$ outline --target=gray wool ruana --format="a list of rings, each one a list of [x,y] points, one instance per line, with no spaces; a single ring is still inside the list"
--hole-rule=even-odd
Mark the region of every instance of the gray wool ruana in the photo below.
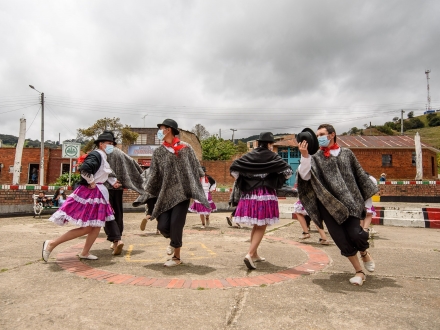
[[[365,201],[376,193],[378,189],[370,179],[359,163],[351,150],[342,147],[339,155],[326,158],[321,150],[311,156],[311,179],[307,181],[298,176],[298,186],[299,198],[312,220],[318,224],[322,224],[322,219],[318,208],[317,199],[321,202],[338,224],[342,224],[350,215],[363,220],[365,213]]]
[[[143,171],[136,161],[121,150],[115,147],[114,150],[111,154],[107,155],[107,160],[113,173],[108,176],[115,176],[122,185],[120,189],[124,188],[132,190],[136,192],[140,195],[136,201],[140,200],[144,200],[146,198],[146,194],[142,186],[143,182],[143,179],[141,175]],[[106,183],[106,187],[109,189],[114,189],[110,184]]]
[[[209,208],[209,203],[205,195],[200,179],[205,175],[197,158],[191,146],[183,142],[179,142],[187,146],[180,150],[177,156],[169,151],[162,145],[154,151],[149,172],[149,179],[145,188],[149,198],[157,197],[157,201],[154,208],[151,218],[154,219],[165,211],[169,210],[181,202],[192,198]]]

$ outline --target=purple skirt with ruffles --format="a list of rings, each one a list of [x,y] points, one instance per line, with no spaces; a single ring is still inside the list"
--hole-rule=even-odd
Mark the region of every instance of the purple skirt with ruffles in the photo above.
[[[90,189],[86,186],[80,185],[72,194],[71,193],[63,204],[49,219],[51,221],[59,225],[63,225],[68,222],[81,227],[103,227],[106,221],[114,220],[114,212],[110,204],[105,198],[99,188]]]
[[[242,193],[235,212],[234,221],[237,223],[241,223],[251,225],[271,225],[279,222],[279,215],[278,200],[276,192],[277,190],[262,186],[264,187],[259,187],[248,193]]]
[[[191,212],[199,214],[208,215],[212,212],[216,211],[217,209],[215,204],[212,199],[212,196],[210,192],[208,192],[208,194],[207,198],[211,209],[206,208],[205,206],[196,200],[193,203],[189,208],[188,210]]]

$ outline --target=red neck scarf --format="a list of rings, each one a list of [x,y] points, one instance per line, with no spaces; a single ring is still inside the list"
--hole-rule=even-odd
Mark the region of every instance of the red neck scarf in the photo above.
[[[163,145],[166,147],[172,148],[174,150],[174,154],[177,155],[180,150],[186,147],[184,144],[178,144],[180,143],[180,139],[176,137],[174,137],[171,144],[165,141],[163,141]]]
[[[330,147],[320,147],[321,150],[323,150],[324,155],[326,158],[330,157],[330,150],[334,150],[340,148],[338,144],[336,143],[335,143]]]
[[[209,183],[209,180],[207,176],[206,175],[203,179],[203,177],[200,179],[203,184],[203,180],[206,182],[204,183]]]

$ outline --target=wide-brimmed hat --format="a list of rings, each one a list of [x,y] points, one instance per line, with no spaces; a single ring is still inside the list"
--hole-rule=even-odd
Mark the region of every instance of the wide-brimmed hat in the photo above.
[[[262,142],[274,143],[275,141],[273,134],[270,132],[261,132],[257,141]]]
[[[160,126],[166,126],[171,128],[175,136],[179,134],[178,126],[177,122],[171,119],[165,119],[162,123],[158,124],[157,125],[158,128],[160,128]]]
[[[298,144],[306,140],[308,144],[307,150],[308,148],[308,153],[311,155],[315,154],[319,149],[319,145],[317,137],[314,131],[309,128],[304,128],[301,133],[297,134],[296,139],[298,143]]]
[[[105,130],[102,134],[100,134],[96,140],[93,142],[97,145],[101,142],[107,141],[112,142],[113,145],[115,145],[117,144],[116,141],[114,134],[112,131]]]

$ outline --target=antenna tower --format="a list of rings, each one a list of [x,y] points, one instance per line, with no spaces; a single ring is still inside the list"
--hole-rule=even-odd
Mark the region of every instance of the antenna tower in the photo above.
[[[429,79],[429,72],[430,74],[431,70],[426,70],[425,72],[427,79],[427,102],[428,100],[427,106],[427,110],[431,110],[431,103],[430,92],[429,81],[430,77]]]

